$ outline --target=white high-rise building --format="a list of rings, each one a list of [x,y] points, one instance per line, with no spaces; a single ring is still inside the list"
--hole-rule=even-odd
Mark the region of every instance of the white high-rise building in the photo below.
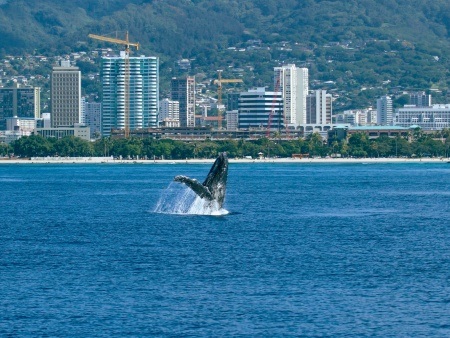
[[[367,114],[366,123],[369,125],[375,125],[377,122],[377,110],[372,108],[368,108],[367,110]]]
[[[384,96],[378,99],[377,100],[377,123],[378,125],[382,125],[389,126],[393,124],[393,110],[392,101],[391,97],[387,96]]]
[[[81,114],[82,110],[81,97],[81,73],[78,67],[74,67],[70,66],[70,61],[64,60],[66,61],[61,61],[61,66],[53,67],[51,78],[51,125],[53,128],[62,127],[72,127],[81,122]]]
[[[159,104],[159,110],[160,114],[159,117],[159,121],[163,126],[168,127],[180,127],[179,111],[180,113],[179,101],[174,101],[166,98],[161,100]]]
[[[327,94],[326,90],[316,90],[311,94],[307,96],[307,111],[306,124],[314,126],[331,126],[332,122],[332,94]]]
[[[309,89],[308,68],[297,68],[294,63],[280,67],[274,67],[274,92],[280,91],[283,98],[283,107],[285,118],[287,124],[297,126],[306,124],[306,99]]]
[[[102,111],[102,136],[109,136],[111,129],[125,129],[126,124],[125,117],[126,108],[128,108],[128,129],[132,130],[151,127],[157,127],[158,123],[159,93],[159,59],[156,57],[127,57],[124,52],[118,57],[106,57],[102,58],[102,69],[101,71],[103,92]],[[128,80],[129,94],[125,93],[126,83],[126,58],[128,58],[129,75]]]

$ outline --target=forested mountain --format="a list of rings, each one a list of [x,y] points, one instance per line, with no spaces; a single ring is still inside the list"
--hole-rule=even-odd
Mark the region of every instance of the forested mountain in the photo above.
[[[438,87],[445,95],[449,82],[448,78],[450,43],[450,2],[446,0],[191,0],[15,0],[0,0],[0,55],[24,53],[61,54],[76,50],[85,50],[107,45],[87,38],[88,33],[105,35],[129,30],[131,40],[141,42],[143,53],[159,55],[162,59],[163,72],[170,72],[174,61],[180,58],[193,58],[193,73],[213,74],[217,69],[241,69],[247,85],[270,85],[273,66],[288,62],[309,66],[313,86],[321,87],[325,82],[335,90],[348,92],[349,96],[340,98],[341,107],[349,107],[394,87],[427,90]]]

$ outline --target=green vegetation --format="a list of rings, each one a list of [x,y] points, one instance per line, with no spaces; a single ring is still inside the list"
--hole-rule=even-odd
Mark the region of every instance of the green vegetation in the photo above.
[[[449,157],[450,145],[450,130],[446,129],[434,134],[425,134],[419,129],[412,131],[406,138],[399,137],[395,138],[382,137],[375,139],[369,139],[366,134],[356,133],[343,140],[332,139],[328,144],[324,144],[319,134],[311,134],[305,139],[288,140],[262,139],[248,141],[241,140],[184,142],[167,139],[157,140],[148,138],[144,139],[135,138],[123,139],[102,138],[92,143],[75,137],[66,137],[59,139],[47,139],[37,135],[21,138],[8,146],[0,144],[0,156],[13,155],[23,157],[57,156],[66,157],[97,156],[110,156],[126,158],[173,159],[200,158],[215,158],[218,152],[226,151],[230,158],[241,158],[245,156],[251,156],[256,159],[261,151],[266,157],[290,157],[294,154],[302,154],[307,157],[314,157],[337,156],[362,158],[367,157]]]
[[[244,0],[240,1],[204,0],[181,1],[177,0],[104,0],[95,2],[84,0],[42,0],[38,3],[22,0],[10,0],[0,6],[0,33],[2,37],[0,55],[30,53],[49,55],[60,55],[74,51],[88,51],[98,47],[115,47],[109,44],[87,39],[88,32],[111,36],[116,32],[123,36],[127,29],[130,33],[130,38],[141,43],[143,53],[161,56],[161,86],[163,94],[168,88],[168,80],[178,73],[174,62],[182,57],[191,59],[191,73],[212,78],[218,69],[224,69],[224,78],[242,76],[246,87],[272,85],[273,67],[283,63],[293,63],[310,68],[311,88],[324,88],[339,96],[334,105],[335,111],[372,104],[378,95],[399,90],[428,90],[434,87],[434,103],[448,102],[450,58],[450,2],[431,0],[394,0],[388,1],[366,0],[359,1],[351,0],[326,1],[318,0]],[[85,82],[85,93],[97,90],[96,84]],[[84,70],[95,70],[91,64],[79,64]]]

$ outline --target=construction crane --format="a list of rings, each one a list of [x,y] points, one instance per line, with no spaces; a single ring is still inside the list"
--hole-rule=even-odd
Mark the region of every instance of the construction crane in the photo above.
[[[93,34],[89,34],[88,37],[98,40],[108,42],[125,45],[124,68],[124,130],[125,138],[129,138],[130,122],[129,104],[130,102],[130,91],[129,84],[130,72],[129,59],[130,47],[134,47],[139,51],[139,43],[130,42],[129,39],[128,32],[127,30],[125,40],[98,35]]]
[[[214,80],[214,84],[217,84],[218,88],[218,128],[222,130],[222,84],[227,83],[241,83],[244,81],[241,79],[222,79],[221,76],[222,70],[218,70],[218,79]]]

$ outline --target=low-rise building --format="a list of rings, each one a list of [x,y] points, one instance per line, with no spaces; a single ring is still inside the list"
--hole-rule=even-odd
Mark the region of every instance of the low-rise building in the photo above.
[[[36,126],[36,119],[34,118],[20,118],[16,116],[12,117],[10,117],[6,118],[6,130],[9,131],[15,131],[22,130],[22,131],[31,133],[35,128]]]
[[[393,137],[402,137],[406,138],[410,136],[412,131],[418,126],[403,127],[399,126],[354,126],[347,124],[343,124],[339,125],[335,125],[332,129],[328,131],[328,140],[339,140],[344,139],[354,134],[359,133],[363,133],[367,135],[369,139],[375,139],[382,136]]]
[[[90,129],[88,126],[76,125],[73,127],[69,127],[47,128],[36,128],[34,133],[42,136],[48,138],[61,138],[67,136],[73,136],[78,137],[85,140],[90,141],[91,137],[90,136]]]
[[[395,112],[395,125],[405,127],[416,125],[425,130],[441,130],[445,128],[450,128],[450,104],[443,105],[434,105],[430,107],[426,107],[406,106],[402,108],[397,108]]]

